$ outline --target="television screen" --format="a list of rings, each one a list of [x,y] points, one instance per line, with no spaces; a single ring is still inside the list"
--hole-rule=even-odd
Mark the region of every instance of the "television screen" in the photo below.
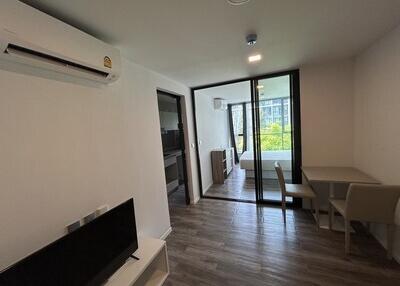
[[[19,285],[30,286],[60,286],[101,285],[119,268],[123,265],[129,256],[138,248],[133,199],[131,199],[112,209],[74,231],[18,262],[0,273],[0,286],[10,286]]]

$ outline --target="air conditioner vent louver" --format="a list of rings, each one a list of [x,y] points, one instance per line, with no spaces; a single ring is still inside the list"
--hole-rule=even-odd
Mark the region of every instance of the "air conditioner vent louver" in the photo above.
[[[63,59],[46,54],[36,51],[32,50],[16,45],[12,44],[8,44],[8,45],[4,52],[9,55],[18,57],[22,57],[33,60],[43,61],[49,64],[66,68],[70,68],[82,72],[89,73],[95,76],[106,78],[108,77],[109,73],[104,72]]]

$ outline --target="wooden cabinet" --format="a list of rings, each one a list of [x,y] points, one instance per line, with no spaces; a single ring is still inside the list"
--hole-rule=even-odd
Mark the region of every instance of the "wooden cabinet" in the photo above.
[[[217,149],[212,151],[211,152],[212,170],[213,180],[214,184],[223,184],[228,175],[227,165],[227,161],[226,150],[224,149]]]

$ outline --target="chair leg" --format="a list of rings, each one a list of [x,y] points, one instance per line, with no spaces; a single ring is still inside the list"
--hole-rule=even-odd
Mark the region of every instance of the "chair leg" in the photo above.
[[[284,223],[286,226],[286,207],[285,196],[283,196],[282,199],[282,211]]]
[[[387,227],[387,257],[390,261],[392,258],[393,245],[394,231],[394,225],[390,224],[388,224]]]
[[[320,226],[320,222],[319,207],[319,203],[317,198],[315,198],[315,202],[314,204],[315,208],[315,212],[316,220],[317,231],[319,231]]]
[[[349,254],[350,254],[350,242],[351,244],[350,237],[350,221],[347,219],[345,219],[345,251],[346,255]]]
[[[329,223],[329,230],[332,230],[333,220],[334,216],[333,218],[334,212],[332,204],[329,203],[328,217]]]

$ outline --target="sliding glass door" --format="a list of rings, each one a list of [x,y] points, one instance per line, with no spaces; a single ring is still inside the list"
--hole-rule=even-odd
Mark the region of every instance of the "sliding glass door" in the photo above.
[[[202,197],[251,202],[256,202],[255,191],[253,155],[248,153],[252,138],[252,132],[247,126],[251,126],[251,81],[242,81],[234,83],[207,87],[194,91],[194,99],[197,130],[198,156],[201,184]]]
[[[255,125],[254,132],[257,136],[255,147],[256,172],[257,172],[258,183],[257,198],[259,202],[270,202],[281,203],[282,197],[274,166],[276,161],[281,165],[286,183],[301,183],[300,166],[301,166],[300,139],[300,131],[298,87],[298,72],[291,72],[289,73],[279,74],[257,79],[253,82],[253,115],[255,119]],[[286,203],[296,203],[291,198],[287,198]]]
[[[298,70],[224,84],[220,84],[193,89],[193,97],[195,109],[196,130],[200,176],[203,197],[209,197],[234,200],[254,201],[260,203],[280,203],[282,199],[273,163],[277,161],[282,165],[286,182],[291,183],[301,183],[300,125],[299,80]],[[222,170],[227,169],[222,179],[218,177],[218,164],[221,158],[227,162],[229,166],[222,165]],[[221,153],[223,157],[217,157],[216,153]],[[289,204],[297,201],[287,200]]]

